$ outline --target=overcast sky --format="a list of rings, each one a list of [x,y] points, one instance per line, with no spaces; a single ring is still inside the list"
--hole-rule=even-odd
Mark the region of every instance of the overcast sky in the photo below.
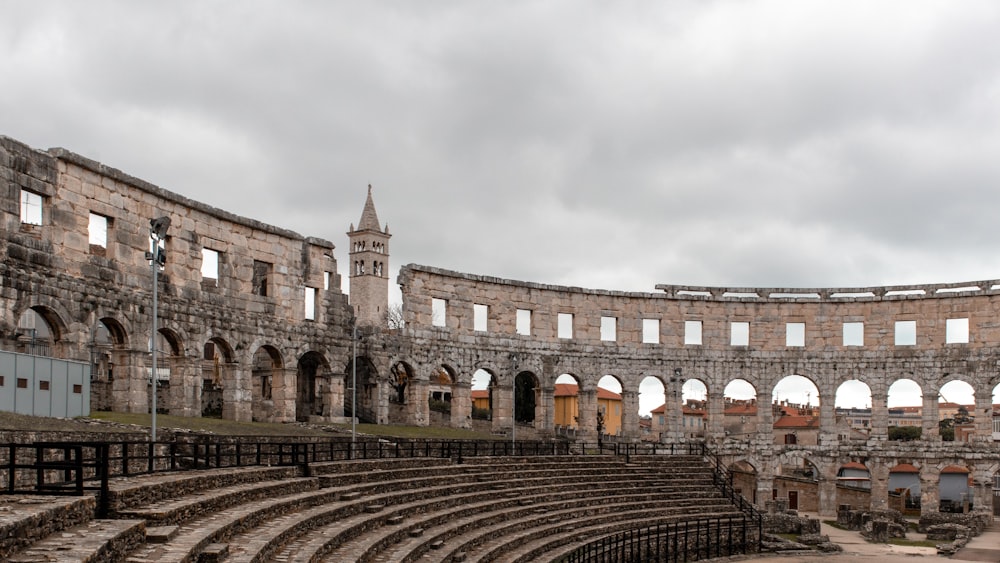
[[[410,262],[508,278],[594,288],[653,291],[656,283],[776,287],[859,286],[997,279],[995,218],[1000,201],[1000,8],[996,1],[566,2],[142,2],[0,1],[1,133],[41,149],[61,146],[198,201],[334,243],[346,279],[348,225],[359,220],[368,184],[372,184],[380,219],[390,224],[392,269]]]
[[[358,221],[369,182],[382,221],[390,223],[392,270],[411,262],[500,277],[595,288],[653,291],[655,283],[781,287],[848,286],[997,279],[995,218],[1000,192],[1000,2],[807,2],[291,2],[35,2],[0,0],[1,133],[40,148],[63,147],[194,199],[337,244],[341,272],[346,274],[347,227]]]

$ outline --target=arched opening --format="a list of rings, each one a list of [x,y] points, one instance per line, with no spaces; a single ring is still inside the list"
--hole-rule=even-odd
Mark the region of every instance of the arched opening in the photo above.
[[[230,378],[231,365],[233,361],[232,349],[225,340],[216,337],[209,340],[203,347],[202,369],[201,411],[203,417],[209,417],[222,418],[224,406],[223,391],[224,386]]]
[[[159,414],[168,414],[170,410],[170,383],[174,365],[178,360],[180,352],[176,334],[166,329],[158,329],[155,341],[157,355],[155,369],[149,368],[147,372],[147,378],[156,382],[156,409]],[[119,332],[124,336],[124,329],[113,319],[106,318],[101,321],[109,328],[116,327],[112,332]],[[150,355],[148,366],[152,364],[152,355]],[[127,344],[123,344],[121,348],[126,348]]]
[[[889,492],[888,505],[890,509],[895,509],[908,516],[919,516],[921,509],[921,494],[919,469],[911,464],[907,463],[901,463],[890,469],[889,474],[888,486]]]
[[[955,465],[950,465],[942,469],[939,474],[938,490],[939,494],[939,512],[960,513],[970,512],[973,508],[973,490],[971,480],[971,473],[968,468]]]
[[[456,378],[456,372],[450,365],[442,364],[435,369],[431,376],[428,391],[428,405],[432,422],[442,426],[450,426],[452,407],[452,387]]]
[[[415,373],[412,367],[407,363],[402,361],[398,361],[390,368],[388,381],[392,391],[389,398],[390,402],[401,405],[406,404],[406,390],[415,377]]]
[[[537,391],[539,387],[537,378],[532,372],[526,371],[521,371],[515,378],[515,406],[514,410],[515,416],[515,422],[529,425],[533,425],[536,415],[537,396]]]
[[[842,383],[837,389],[835,396],[835,412],[838,436],[842,440],[866,440],[871,433],[872,407],[872,397],[870,387],[865,383],[859,380],[849,380]]]
[[[554,413],[554,429],[557,434],[571,437],[575,436],[580,424],[579,415],[579,399],[580,383],[574,375],[567,373],[563,373],[556,378],[553,391]]]
[[[324,357],[317,352],[311,351],[302,355],[298,362],[296,380],[296,421],[308,421],[311,416],[327,416],[324,406],[326,403],[325,398],[329,391],[328,378],[329,370]]]
[[[275,417],[274,387],[277,379],[280,388],[280,378],[274,377],[283,367],[283,362],[279,351],[274,347],[266,345],[258,348],[253,357],[252,374],[252,420],[257,421],[273,421]]]
[[[726,436],[739,439],[747,439],[757,431],[757,419],[758,413],[757,392],[754,386],[744,379],[734,379],[727,384],[723,391],[724,401],[724,431]]]
[[[728,468],[732,482],[732,486],[738,494],[742,494],[749,502],[757,504],[757,470],[752,464],[745,460],[741,460],[731,464]]]
[[[975,411],[975,391],[969,383],[959,380],[953,380],[944,384],[939,390],[938,400],[939,432],[942,441],[950,441],[971,442],[975,433],[974,415]]]
[[[375,391],[378,373],[372,361],[366,356],[357,356],[356,369],[353,360],[349,360],[345,369],[345,378],[343,404],[343,411],[347,417],[357,417],[360,422],[374,424],[378,422],[375,409]],[[357,393],[354,392],[353,384],[356,380]]]
[[[128,351],[125,330],[118,322],[112,319],[98,319],[91,328],[90,339],[91,387],[91,409],[96,410],[113,410],[115,406],[113,400],[113,383],[115,379],[115,366],[128,366]],[[127,372],[121,375],[127,378]]]
[[[699,438],[704,437],[707,424],[707,386],[703,381],[696,379],[689,379],[682,386],[681,424],[685,437],[692,438]]]
[[[790,375],[781,379],[775,386],[772,395],[773,430],[776,444],[795,445],[818,445],[820,432],[819,393],[815,384],[807,378],[799,375]]]
[[[611,436],[621,436],[624,425],[624,409],[621,383],[614,375],[604,375],[599,379],[597,391],[598,410],[603,413],[603,422],[604,434]]]
[[[654,376],[647,376],[639,382],[638,404],[639,402],[640,431],[644,440],[659,442],[667,430],[668,423],[666,413],[666,402],[665,387],[662,380]]]
[[[887,393],[888,427],[888,440],[909,441],[921,438],[922,430],[923,395],[920,385],[912,380],[903,378],[895,381],[889,386]]]
[[[1000,472],[998,472],[993,475],[992,482],[992,512],[995,517],[1000,515]],[[998,404],[996,398],[994,400],[994,404]]]
[[[479,420],[488,421],[492,420],[493,402],[493,392],[495,377],[488,371],[484,369],[479,369],[472,374],[470,392],[472,404],[472,417],[473,421]]]
[[[37,306],[25,310],[19,318],[17,328],[15,332],[16,339],[15,348],[17,352],[25,354],[50,357],[54,356],[54,345],[60,338],[58,318],[51,310],[41,306]]]

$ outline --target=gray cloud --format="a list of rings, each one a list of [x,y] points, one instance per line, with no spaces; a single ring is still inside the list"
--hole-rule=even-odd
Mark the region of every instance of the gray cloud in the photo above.
[[[993,2],[879,2],[730,2],[630,3],[564,2],[452,3],[229,2],[165,3],[9,2],[0,25],[0,61],[8,76],[0,93],[3,133],[38,147],[62,146],[197,200],[337,243],[343,264],[347,224],[358,221],[367,183],[373,183],[380,217],[391,224],[393,263],[417,262],[484,274],[580,286],[652,291],[655,283],[718,285],[809,286],[954,281],[1000,277],[990,261],[1000,144],[1000,9]]]

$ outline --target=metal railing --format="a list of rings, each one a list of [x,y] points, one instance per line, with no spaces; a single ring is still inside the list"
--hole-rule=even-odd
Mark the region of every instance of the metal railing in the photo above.
[[[746,554],[757,551],[759,536],[755,538],[753,532],[757,525],[746,515],[725,517],[709,518],[659,524],[639,529],[627,530],[606,536],[586,544],[561,558],[560,563],[677,563]]]

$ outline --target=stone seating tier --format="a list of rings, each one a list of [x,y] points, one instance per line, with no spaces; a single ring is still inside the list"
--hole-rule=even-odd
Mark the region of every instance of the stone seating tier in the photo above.
[[[308,478],[298,468],[266,467],[166,473],[112,480],[113,521],[66,522],[63,530],[47,529],[47,537],[10,548],[13,561],[64,561],[193,562],[214,557],[228,562],[271,561],[430,561],[506,559],[517,547],[524,561],[587,540],[600,532],[710,515],[717,516],[739,514],[713,485],[709,465],[698,456],[654,456],[630,461],[614,456],[550,456],[542,457],[466,458],[463,463],[427,458],[311,463]]]

